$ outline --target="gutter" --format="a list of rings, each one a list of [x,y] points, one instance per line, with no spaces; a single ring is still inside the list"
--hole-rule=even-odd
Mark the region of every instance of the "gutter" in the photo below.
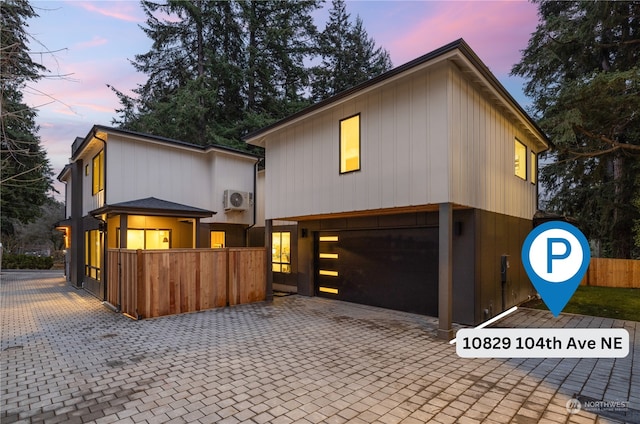
[[[254,165],[253,186],[253,223],[245,229],[245,244],[248,248],[249,244],[249,230],[256,226],[257,217],[257,175],[258,169],[260,162],[264,161],[264,158],[260,158]]]

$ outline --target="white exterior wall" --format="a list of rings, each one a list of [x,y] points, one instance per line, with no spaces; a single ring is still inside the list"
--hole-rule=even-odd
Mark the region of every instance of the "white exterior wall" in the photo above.
[[[266,219],[272,219],[428,204],[446,202],[449,198],[449,165],[447,111],[447,65],[440,65],[385,85],[382,89],[373,90],[269,135],[266,141],[267,180],[266,187]],[[339,121],[360,112],[361,134],[361,171],[339,175]]]
[[[253,225],[254,206],[250,206],[246,211],[233,211],[225,212],[223,207],[224,191],[229,190],[244,191],[242,192],[253,193],[255,202],[254,182],[255,160],[238,156],[230,153],[218,152],[208,152],[209,160],[209,167],[211,178],[208,182],[208,189],[211,194],[211,205],[205,209],[212,210],[218,212],[214,217],[201,220],[204,222],[221,222]]]
[[[516,176],[514,170],[514,142],[516,138],[527,146],[527,162],[532,149],[537,152],[534,141],[515,122],[488,100],[486,95],[454,68],[451,68],[449,91],[450,98],[451,170],[451,201],[457,204],[527,219],[531,219],[536,210],[537,202],[536,185],[531,183],[529,168],[527,168],[527,182]]]
[[[100,192],[95,195],[92,193],[93,183],[92,177],[93,175],[93,159],[102,149],[104,145],[100,142],[91,142],[82,153],[80,157],[83,161],[83,169],[81,170],[82,180],[82,192],[83,216],[88,215],[90,211],[94,210],[104,205],[104,191]],[[86,171],[88,165],[88,174]]]
[[[154,197],[165,200],[206,209],[211,203],[210,191],[206,189],[209,183],[208,169],[206,161],[202,154],[196,151],[168,147],[159,144],[134,140],[110,133],[108,139],[106,159],[106,185],[108,204],[113,204],[150,197]]]
[[[145,140],[139,140],[116,134],[108,134],[105,159],[106,165],[106,196],[108,205],[151,197],[218,212],[211,219],[203,219],[203,222],[216,222],[253,224],[253,208],[243,212],[233,212],[225,213],[223,205],[223,195],[225,189],[253,192],[254,159],[220,151],[211,150],[207,152]],[[97,208],[95,196],[91,195],[91,175],[85,177],[83,186],[86,206],[84,213]]]
[[[531,219],[536,209],[536,186],[528,180],[524,181],[514,175],[514,141],[516,137],[527,146],[527,155],[536,144],[517,122],[496,105],[477,85],[466,79],[452,62],[444,62],[395,80],[270,133],[265,139],[267,167],[266,182],[266,219],[273,219],[435,204],[447,202],[523,218]],[[360,112],[361,132],[361,171],[339,175],[339,121]]]

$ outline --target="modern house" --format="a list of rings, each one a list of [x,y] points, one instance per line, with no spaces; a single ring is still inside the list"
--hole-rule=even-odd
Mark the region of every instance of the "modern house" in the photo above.
[[[66,185],[67,220],[62,223],[70,241],[70,281],[102,299],[106,298],[106,248],[151,249],[266,246],[271,255],[267,281],[268,288],[383,307],[439,317],[439,336],[451,338],[453,321],[473,326],[536,294],[520,262],[520,250],[537,208],[537,157],[551,142],[463,40],[458,40],[244,137],[247,143],[265,148],[266,169],[258,170],[259,156],[219,146],[202,147],[185,142],[96,125],[88,134],[73,143],[71,161],[58,176]]]
[[[368,81],[325,100],[245,137],[247,143],[265,148],[266,162],[264,189],[266,232],[272,234],[273,282],[282,281],[300,294],[350,301],[440,317],[440,337],[451,338],[453,322],[476,324],[535,294],[520,261],[520,250],[537,208],[537,155],[549,147],[550,141],[464,41],[458,40]],[[284,223],[298,223],[283,231],[273,229]]]
[[[255,197],[258,156],[224,147],[204,147],[180,141],[97,125],[83,138],[77,138],[73,144],[70,161],[57,178],[66,184],[66,220],[59,224],[66,231],[69,256],[68,278],[76,287],[83,287],[100,299],[106,299],[107,268],[104,254],[108,248],[147,249],[200,248],[246,246],[250,230],[255,224],[256,210]]]

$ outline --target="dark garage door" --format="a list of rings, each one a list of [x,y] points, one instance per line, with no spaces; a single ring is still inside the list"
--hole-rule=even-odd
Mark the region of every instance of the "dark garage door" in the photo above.
[[[319,232],[316,241],[316,294],[319,296],[433,316],[437,316],[438,290],[438,228],[429,228],[358,230],[348,230],[333,232]]]

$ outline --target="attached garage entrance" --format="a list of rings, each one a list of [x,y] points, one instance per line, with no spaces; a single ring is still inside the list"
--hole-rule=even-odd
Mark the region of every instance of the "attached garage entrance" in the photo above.
[[[316,233],[316,284],[315,291],[318,296],[433,316],[438,316],[438,229],[434,227],[424,228],[327,231]]]

